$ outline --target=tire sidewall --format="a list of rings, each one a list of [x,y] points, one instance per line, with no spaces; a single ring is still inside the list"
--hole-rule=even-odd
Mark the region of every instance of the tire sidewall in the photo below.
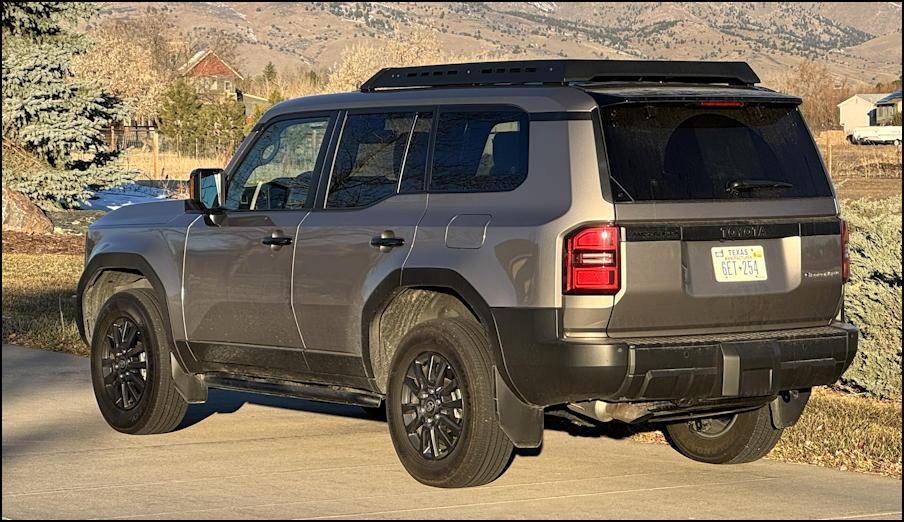
[[[465,466],[469,454],[473,454],[474,432],[483,417],[486,405],[481,404],[481,398],[474,395],[474,382],[475,372],[480,371],[467,354],[463,354],[455,347],[455,339],[448,335],[442,329],[428,326],[416,329],[403,339],[391,365],[387,406],[387,415],[393,443],[401,461],[410,474],[422,482],[432,486],[447,487],[457,470]],[[462,394],[464,408],[464,420],[460,437],[452,451],[442,459],[430,460],[424,459],[408,440],[402,415],[400,400],[405,376],[410,365],[417,357],[426,352],[434,352],[446,358],[456,374]]]
[[[743,451],[750,441],[754,433],[763,422],[770,422],[768,415],[768,405],[765,410],[761,408],[757,410],[736,414],[736,418],[731,426],[724,432],[716,436],[703,436],[692,430],[687,422],[668,425],[665,433],[670,442],[678,451],[694,460],[709,463],[730,463]]]
[[[114,295],[106,302],[98,316],[92,336],[91,353],[91,372],[94,392],[97,403],[102,415],[109,425],[118,431],[125,433],[135,433],[140,431],[148,421],[147,411],[155,401],[160,388],[161,351],[159,341],[159,328],[151,314],[139,300],[129,292],[121,292]],[[124,317],[136,323],[146,348],[147,369],[146,388],[137,406],[128,410],[122,410],[115,406],[105,390],[103,379],[102,361],[105,349],[105,338],[107,330],[112,323]]]

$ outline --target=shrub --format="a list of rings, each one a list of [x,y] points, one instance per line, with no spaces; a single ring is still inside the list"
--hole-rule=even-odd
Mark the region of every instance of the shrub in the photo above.
[[[852,200],[844,203],[842,213],[850,226],[851,280],[846,290],[845,310],[850,320],[860,328],[859,352],[854,362],[841,380],[844,385],[879,397],[901,398],[902,360],[902,245],[901,198],[879,200]]]

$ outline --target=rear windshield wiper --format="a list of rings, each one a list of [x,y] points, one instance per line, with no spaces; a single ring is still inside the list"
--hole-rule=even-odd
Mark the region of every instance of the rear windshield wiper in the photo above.
[[[769,180],[736,180],[729,183],[726,187],[726,192],[733,194],[739,194],[743,192],[778,190],[783,190],[794,189],[791,183]]]

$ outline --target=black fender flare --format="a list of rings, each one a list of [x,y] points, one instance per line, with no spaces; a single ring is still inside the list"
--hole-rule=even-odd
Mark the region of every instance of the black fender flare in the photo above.
[[[370,336],[373,323],[399,291],[408,288],[433,288],[449,290],[458,295],[487,329],[495,370],[497,415],[503,430],[518,448],[536,448],[542,443],[543,420],[543,409],[527,403],[514,386],[507,371],[498,330],[492,310],[479,292],[460,274],[454,270],[442,268],[405,268],[395,270],[386,276],[373,290],[364,305],[362,312],[362,358],[367,377],[374,378],[374,372],[371,361]]]
[[[174,341],[167,299],[164,285],[148,261],[140,254],[129,252],[104,252],[93,256],[85,267],[77,285],[76,298],[76,318],[79,334],[84,343],[90,347],[92,341],[86,338],[83,303],[84,291],[106,270],[125,270],[137,273],[148,280],[161,308],[165,330],[174,349],[172,355],[172,370],[177,389],[184,399],[193,403],[206,401],[207,391],[202,380],[187,371],[181,344]]]

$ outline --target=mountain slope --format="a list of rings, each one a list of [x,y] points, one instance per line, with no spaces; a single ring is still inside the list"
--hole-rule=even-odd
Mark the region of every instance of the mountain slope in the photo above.
[[[277,3],[204,2],[200,3],[156,3],[155,7],[168,11],[182,31],[195,39],[213,35],[235,42],[240,58],[239,68],[254,75],[270,60],[280,69],[299,67],[326,71],[341,55],[342,50],[352,41],[375,42],[416,26],[434,31],[442,46],[452,52],[477,59],[498,56],[596,58],[747,60],[767,82],[776,80],[804,58],[824,62],[835,76],[854,82],[876,83],[901,77],[901,4],[896,2],[856,3],[756,3],[742,2],[684,3],[561,3],[550,2],[398,3],[381,2]],[[105,3],[101,15],[104,19],[137,17],[146,4],[127,3]]]

